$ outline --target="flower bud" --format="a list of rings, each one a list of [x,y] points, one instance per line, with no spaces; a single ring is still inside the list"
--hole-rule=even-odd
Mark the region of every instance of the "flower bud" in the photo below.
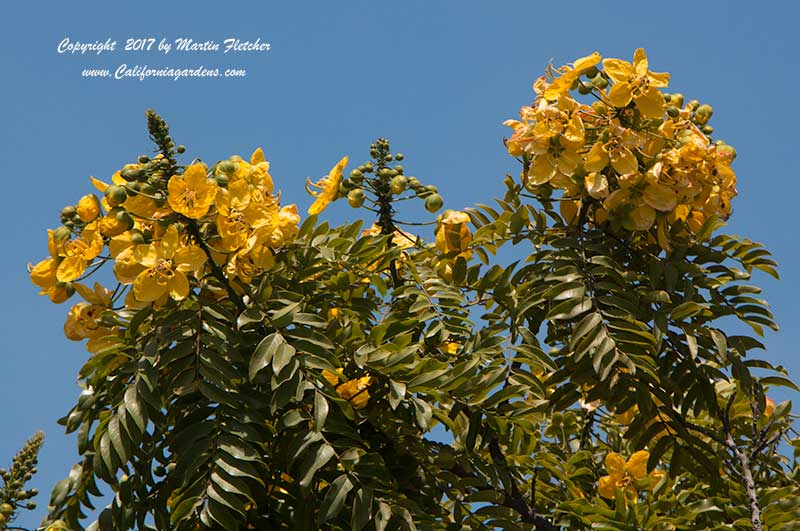
[[[390,184],[391,190],[393,194],[398,195],[403,193],[407,189],[408,185],[408,180],[405,176],[401,175],[396,175],[392,180]]]
[[[364,191],[359,188],[351,190],[348,194],[347,198],[349,205],[354,208],[358,208],[363,204],[366,197]]]
[[[83,222],[88,223],[94,220],[99,216],[101,209],[99,199],[93,194],[87,194],[81,198],[78,202],[76,209],[78,216]]]
[[[124,187],[117,185],[111,185],[104,191],[105,198],[109,206],[113,208],[120,205],[126,201],[127,197],[127,193]]]
[[[396,153],[394,156],[395,160],[400,161],[402,161],[404,158],[404,154],[402,153]]]
[[[702,104],[696,109],[695,114],[695,121],[699,124],[705,125],[710,119],[713,113],[713,109],[710,105],[706,104]]]
[[[433,193],[433,194],[427,197],[425,201],[425,207],[428,212],[434,213],[443,207],[443,200],[442,196],[437,193]]]

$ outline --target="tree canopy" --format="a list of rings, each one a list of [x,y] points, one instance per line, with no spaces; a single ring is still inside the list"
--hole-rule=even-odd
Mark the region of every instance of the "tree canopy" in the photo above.
[[[735,149],[714,138],[711,106],[667,91],[670,75],[651,71],[645,51],[637,49],[631,62],[592,54],[560,68],[551,66],[534,84],[534,102],[522,107],[504,144],[520,167],[504,177],[504,197],[439,214],[443,201],[436,187],[410,175],[412,165],[383,138],[370,145],[370,159],[349,171],[346,155],[307,189],[316,199],[304,217],[281,197],[262,149],[209,164],[175,143],[163,118],[148,110],[147,127],[156,149],[120,170],[61,212],[61,226],[48,231],[48,257],[30,268],[31,279],[55,304],[81,297],[68,311],[64,332],[70,340],[85,340],[89,356],[79,375],[83,391],[60,423],[78,436],[79,460],[53,490],[43,527],[49,530],[112,529],[537,530],[791,530],[800,522],[799,444],[789,401],[777,405],[768,395],[773,386],[796,388],[783,368],[754,356],[765,330],[778,328],[751,277],[757,270],[778,278],[770,253],[758,242],[721,232],[736,194]],[[345,197],[367,220],[333,227],[321,218],[330,204]],[[0,490],[1,530],[24,505]],[[431,218],[402,222],[405,200],[422,200]],[[95,521],[85,521],[105,487],[114,494]],[[496,252],[507,247],[520,259],[506,264]]]

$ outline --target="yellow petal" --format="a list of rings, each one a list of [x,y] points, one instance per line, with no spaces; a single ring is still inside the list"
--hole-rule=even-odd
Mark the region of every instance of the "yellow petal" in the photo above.
[[[607,97],[609,101],[614,107],[621,108],[627,106],[630,102],[632,98],[631,86],[628,82],[622,81],[613,85],[609,91]]]
[[[622,477],[625,471],[625,461],[623,457],[619,454],[615,452],[611,452],[607,454],[605,461],[605,466],[606,470],[610,476],[615,477]]]
[[[606,177],[602,173],[592,172],[584,177],[584,185],[589,195],[595,199],[605,199],[608,195],[608,182]]]
[[[116,258],[114,266],[114,273],[118,281],[123,284],[131,284],[142,271],[144,268],[137,259],[134,247],[128,247],[119,253]]]
[[[80,277],[86,269],[87,261],[83,258],[79,256],[66,256],[58,266],[56,278],[60,282],[70,282]]]
[[[616,483],[612,477],[608,476],[604,476],[599,479],[598,484],[598,494],[603,497],[607,499],[614,499],[615,493]]]
[[[98,191],[103,192],[109,187],[109,185],[97,179],[90,175],[90,179],[93,185]]]
[[[636,172],[638,168],[638,162],[634,154],[628,148],[620,148],[611,154],[611,165],[620,175],[631,174]]]
[[[58,266],[56,262],[53,258],[48,258],[36,264],[30,271],[30,277],[33,284],[42,288],[47,288],[53,286],[57,281],[57,274]]]
[[[322,371],[322,375],[333,387],[339,383],[339,378],[343,373],[343,368],[338,368],[335,373],[325,370]]]
[[[646,231],[655,223],[655,210],[648,205],[644,204],[636,207],[630,211],[623,221],[623,226],[627,229],[633,231]]]
[[[658,88],[664,88],[668,86],[670,78],[670,74],[666,72],[660,73],[652,72],[648,72],[648,76],[650,80],[650,86]]]
[[[577,216],[578,212],[581,202],[579,201],[562,199],[560,202],[560,212],[562,217],[566,223],[572,225],[577,221]]]
[[[137,300],[143,302],[152,302],[157,300],[168,291],[167,283],[158,282],[154,275],[149,275],[149,270],[145,270],[137,276],[133,284],[133,292]]]
[[[666,106],[663,94],[656,88],[651,85],[646,92],[635,98],[635,103],[642,115],[648,118],[662,118],[664,114]]]
[[[257,147],[254,151],[251,156],[250,163],[251,165],[255,165],[262,162],[265,162],[265,156],[263,151],[261,147]]]
[[[76,207],[77,213],[81,220],[86,223],[93,221],[98,217],[101,211],[99,199],[93,194],[87,194],[80,199]]]
[[[634,68],[636,75],[640,76],[644,76],[647,74],[649,65],[646,54],[643,48],[637,48],[634,53]]]
[[[625,472],[637,479],[641,479],[647,476],[647,464],[649,457],[649,451],[641,450],[634,453],[630,458],[625,466]]]
[[[677,204],[677,196],[674,190],[664,185],[657,183],[649,183],[645,189],[643,194],[643,198],[646,203],[657,210],[664,212],[671,211]]]
[[[187,296],[190,290],[190,286],[186,275],[180,271],[175,271],[174,274],[167,284],[170,296],[176,300],[182,300]]]
[[[603,67],[606,74],[616,83],[627,81],[633,77],[634,73],[633,65],[626,61],[614,58],[611,58],[603,60]]]
[[[536,186],[545,184],[550,181],[556,172],[556,167],[549,155],[541,155],[536,157],[535,157],[530,166],[528,172],[527,185],[536,185]]]
[[[591,54],[587,56],[577,59],[573,64],[573,70],[581,73],[585,70],[591,67],[596,65],[600,62],[602,58],[599,53],[596,51]]]
[[[205,252],[198,246],[194,245],[182,247],[176,251],[173,258],[173,262],[178,271],[188,272],[191,271],[200,272],[207,259]]]
[[[608,154],[601,143],[595,143],[586,155],[585,166],[586,170],[593,172],[598,172],[604,169],[609,164],[609,158]]]

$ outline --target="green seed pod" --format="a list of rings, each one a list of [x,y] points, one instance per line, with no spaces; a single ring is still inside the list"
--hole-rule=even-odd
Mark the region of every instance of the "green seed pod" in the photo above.
[[[443,200],[442,196],[437,193],[433,193],[433,194],[427,197],[425,201],[425,207],[428,212],[434,213],[443,207]]]
[[[347,196],[348,204],[354,208],[358,208],[363,205],[366,196],[363,190],[359,188],[357,188],[350,191]]]
[[[64,226],[60,226],[54,231],[53,236],[54,239],[59,242],[64,241],[70,239],[72,232],[68,227]]]
[[[732,161],[736,158],[737,153],[734,147],[726,144],[727,145],[721,145],[717,147],[717,151],[721,154],[727,157]]]
[[[609,85],[608,81],[605,77],[599,74],[592,78],[592,85],[598,89],[603,90]]]
[[[713,109],[710,105],[706,104],[702,104],[696,109],[695,114],[695,121],[699,124],[705,125],[710,119],[713,114]]]
[[[126,167],[121,170],[120,174],[123,179],[128,182],[132,182],[139,179],[140,171],[136,168],[130,167]]]
[[[607,114],[608,112],[608,108],[606,104],[600,101],[597,101],[592,103],[592,105],[591,105],[593,109],[597,114],[602,116]]]
[[[125,210],[121,210],[115,213],[115,219],[121,224],[126,227],[125,230],[128,230],[134,227],[134,220]]]
[[[104,191],[105,198],[109,206],[113,208],[120,205],[126,201],[127,197],[127,193],[124,187],[117,185],[111,185]]]
[[[216,167],[217,173],[229,175],[235,172],[236,168],[236,164],[229,160],[225,160],[219,162]]]
[[[584,74],[587,78],[591,79],[595,77],[599,74],[599,70],[596,66],[592,66],[590,67],[584,71]]]
[[[71,219],[77,215],[77,210],[75,206],[69,205],[64,207],[61,211],[60,215],[62,220],[67,219]]]
[[[408,180],[405,176],[401,175],[396,175],[392,180],[390,184],[391,190],[393,194],[398,195],[403,193],[408,187]]]

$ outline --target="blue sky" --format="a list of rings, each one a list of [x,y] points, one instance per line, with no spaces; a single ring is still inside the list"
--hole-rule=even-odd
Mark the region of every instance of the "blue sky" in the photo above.
[[[373,2],[113,2],[4,2],[0,10],[5,27],[0,38],[1,95],[6,103],[0,123],[0,156],[4,176],[2,250],[3,301],[0,321],[0,462],[4,464],[34,430],[45,429],[47,437],[35,483],[43,493],[37,501],[44,508],[51,484],[65,476],[76,455],[73,437],[66,437],[54,420],[66,413],[79,392],[74,378],[86,355],[82,345],[65,340],[61,328],[68,305],[53,306],[30,285],[24,265],[46,256],[46,228],[57,226],[59,209],[90,191],[89,175],[107,180],[115,170],[150,149],[144,123],[144,110],[152,106],[168,120],[177,141],[187,146],[188,154],[212,161],[263,146],[285,203],[297,202],[303,211],[310,202],[302,189],[306,177],[319,178],[346,153],[355,164],[366,160],[370,141],[385,135],[406,156],[406,172],[439,187],[449,208],[459,208],[499,196],[504,173],[518,174],[516,162],[506,155],[501,140],[507,129],[500,124],[532,100],[531,84],[551,59],[557,66],[598,49],[603,55],[629,59],[637,46],[647,49],[652,70],[672,72],[671,89],[713,105],[716,135],[737,148],[738,195],[728,230],[767,244],[781,265],[781,282],[758,276],[783,330],[767,337],[768,357],[798,375],[800,264],[794,216],[798,214],[797,90],[800,84],[796,22],[799,14],[794,2],[522,2],[439,1]],[[64,37],[84,41],[115,39],[119,50],[127,38],[256,39],[272,43],[271,52],[258,54],[149,54],[59,55],[55,48]],[[122,80],[81,78],[83,68],[115,68],[122,63],[156,66],[246,68],[244,79]],[[354,216],[343,201],[324,214],[338,223]],[[36,526],[42,509],[18,522]],[[423,215],[412,209],[407,218]]]

